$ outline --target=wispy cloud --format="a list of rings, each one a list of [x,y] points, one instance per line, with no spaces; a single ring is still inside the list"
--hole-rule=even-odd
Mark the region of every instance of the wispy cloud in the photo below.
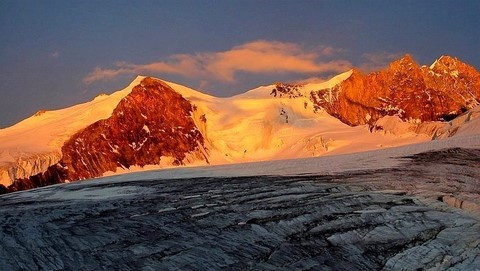
[[[175,74],[190,78],[213,80],[232,83],[236,81],[236,74],[240,72],[258,74],[292,73],[313,75],[326,72],[343,72],[352,66],[350,62],[341,59],[325,61],[321,58],[330,57],[341,51],[332,47],[322,47],[315,49],[307,49],[298,44],[273,41],[259,40],[236,46],[227,51],[172,55],[167,60],[143,64],[135,64],[124,62],[118,62],[111,68],[97,67],[83,79],[84,83],[88,84],[98,81],[106,81],[111,80],[121,75],[130,75],[147,73],[170,74]]]
[[[383,68],[389,64],[391,62],[402,57],[403,53],[394,53],[380,52],[377,52],[373,53],[366,53],[362,54],[362,58],[365,59],[365,62],[361,64],[359,68],[363,71],[367,72],[376,71]]]

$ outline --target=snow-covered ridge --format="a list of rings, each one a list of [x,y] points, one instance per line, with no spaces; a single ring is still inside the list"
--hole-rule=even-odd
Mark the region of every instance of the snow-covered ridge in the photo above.
[[[311,91],[314,90],[326,89],[331,88],[342,82],[351,76],[353,70],[349,70],[349,71],[339,74],[323,82],[319,83],[313,83],[299,84],[300,88],[299,90],[305,97],[309,96]],[[271,98],[271,94],[272,90],[275,86],[274,84],[272,85],[262,86],[234,96],[228,99],[252,99]]]
[[[167,82],[171,87],[194,105],[193,118],[205,138],[210,154],[209,161],[213,164],[219,164],[289,158],[295,157],[316,156],[336,149],[345,145],[346,140],[334,138],[333,133],[346,138],[351,136],[351,130],[336,119],[326,114],[317,114],[313,112],[313,105],[306,99],[291,100],[282,98],[274,99],[269,95],[273,86],[264,86],[230,98],[217,98],[178,84]],[[145,77],[139,76],[126,88],[109,95],[100,95],[90,102],[58,110],[41,112],[11,127],[0,130],[0,184],[8,186],[16,179],[25,178],[46,171],[48,167],[57,163],[62,157],[61,149],[65,141],[78,131],[99,120],[109,118],[119,102],[131,92],[132,88],[140,83]],[[307,92],[314,88],[332,87],[350,76],[351,71],[337,76],[328,81],[318,84],[305,84],[301,90]],[[321,136],[327,132],[330,136]]]
[[[172,82],[159,83],[165,86],[158,93],[172,93],[169,97],[159,98],[154,101],[166,101],[179,94],[186,100],[183,107],[193,129],[177,134],[174,130],[182,129],[182,126],[168,127],[173,138],[188,138],[189,131],[200,133],[202,138],[201,149],[203,159],[186,154],[185,163],[192,165],[240,163],[311,157],[368,151],[416,143],[454,135],[458,132],[478,133],[473,120],[476,113],[454,123],[406,123],[402,116],[381,118],[391,113],[371,111],[382,105],[382,99],[387,93],[380,94],[369,90],[362,74],[355,70],[350,70],[321,83],[308,83],[295,85],[279,84],[261,86],[241,94],[226,98],[218,98]],[[144,125],[144,121],[154,121],[159,113],[152,113],[149,118],[144,114],[148,108],[159,108],[156,102],[145,104],[143,95],[134,96],[131,89],[147,81],[158,80],[139,76],[126,88],[109,95],[100,95],[90,102],[55,111],[40,111],[33,116],[11,127],[0,130],[0,184],[7,186],[17,179],[26,178],[45,171],[65,156],[66,142],[81,130],[87,131],[82,140],[89,146],[89,151],[71,146],[70,151],[79,153],[79,157],[96,156],[92,161],[78,160],[91,168],[103,161],[101,155],[97,157],[96,137],[103,138],[102,144],[116,138],[115,134],[127,133],[132,126],[116,124],[139,123],[138,128],[126,142],[130,147],[128,152],[117,151],[119,146],[111,145],[108,150],[120,156],[125,154],[143,157],[151,156],[149,150],[157,153],[154,167],[170,167],[173,160],[166,153],[155,152],[155,148],[142,148],[162,141],[163,136],[154,135],[155,130],[162,132],[156,125]],[[422,73],[410,57],[406,58],[393,63],[394,71],[385,73],[386,83],[391,75],[398,83],[396,94],[402,92],[403,79]],[[459,78],[468,75],[471,79],[478,73],[475,69],[464,71],[468,65],[460,63]],[[457,65],[456,58],[440,58],[433,67]],[[450,85],[450,80],[436,81],[430,78],[445,94]],[[171,117],[179,114],[178,103],[171,103],[175,107],[165,106]],[[342,117],[349,114],[358,119],[354,127],[348,125]],[[136,105],[129,114],[119,104],[130,104],[130,97]],[[91,176],[99,176],[107,170],[115,170],[117,164],[113,163],[107,168]],[[100,125],[111,127],[109,136],[101,132]],[[415,114],[425,112],[424,107],[414,106]],[[397,67],[405,74],[399,78],[395,77]],[[118,122],[97,122],[105,119],[114,118]],[[71,170],[75,165],[74,159],[69,161]],[[427,92],[429,101],[436,97]],[[151,168],[150,162],[140,164]],[[135,162],[123,168],[139,165]],[[401,103],[396,111],[404,110]],[[338,95],[345,95],[341,102]],[[367,104],[374,100],[377,104]],[[183,164],[177,159],[175,164]],[[357,105],[367,102],[363,107]],[[403,61],[408,68],[402,66]]]
[[[45,171],[50,166],[58,162],[61,157],[61,148],[64,142],[70,138],[73,134],[98,120],[108,118],[121,99],[128,95],[133,87],[139,83],[144,77],[138,76],[130,85],[123,89],[108,95],[100,95],[91,101],[85,103],[62,109],[50,111],[40,111],[36,114],[8,128],[0,129],[0,184],[8,185],[14,180],[20,178],[25,178]]]
[[[406,54],[403,58],[392,62],[388,67],[379,71],[365,74],[355,70],[349,78],[332,88],[312,92],[312,98],[317,106],[324,109],[330,114],[339,118],[343,122],[353,126],[367,124],[372,124],[377,120],[387,115],[397,115],[404,121],[428,122],[433,121],[448,121],[480,103],[480,75],[474,67],[462,62],[455,58],[447,56],[442,56],[429,68],[417,64],[410,55]]]
[[[306,84],[299,87],[299,91],[304,93],[303,97],[292,99],[288,97],[274,97],[270,94],[275,85],[263,86],[254,89],[242,94],[227,98],[217,98],[200,94],[191,89],[171,83],[169,85],[188,99],[198,108],[194,117],[207,142],[210,153],[209,161],[213,164],[238,163],[245,162],[307,157],[380,148],[381,145],[392,146],[427,140],[428,136],[411,133],[407,136],[371,134],[367,127],[350,127],[324,112],[315,112],[313,102],[309,99],[310,91],[333,87],[346,79],[351,75],[353,71],[348,71],[322,83]],[[200,117],[206,118],[206,122],[202,123]]]

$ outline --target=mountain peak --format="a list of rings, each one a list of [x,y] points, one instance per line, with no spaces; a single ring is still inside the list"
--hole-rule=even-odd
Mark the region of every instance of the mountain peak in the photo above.
[[[413,67],[418,67],[418,66],[410,54],[407,53],[401,58],[392,62],[389,66],[391,70],[400,70],[409,69]]]
[[[396,61],[393,61],[393,63],[395,63],[397,62],[404,65],[415,64],[416,66],[416,64],[412,56],[408,53],[407,52],[404,56]]]
[[[455,57],[454,57],[447,55],[441,55],[443,56],[439,56],[441,57],[437,59],[441,62],[457,61],[459,60]]]
[[[414,62],[413,58],[412,57],[409,53],[407,53],[399,60],[407,62]]]
[[[114,172],[119,168],[142,167],[146,165],[168,166],[186,163],[217,163],[254,161],[268,157],[298,158],[305,155],[316,155],[336,148],[335,138],[326,141],[320,133],[337,129],[344,130],[344,123],[353,126],[367,124],[374,125],[376,121],[386,116],[394,116],[404,121],[415,123],[426,121],[441,121],[449,120],[480,103],[480,74],[475,68],[452,57],[445,55],[437,59],[432,69],[422,68],[415,62],[410,54],[405,54],[385,69],[366,75],[356,68],[338,75],[325,82],[296,85],[280,84],[287,92],[285,97],[271,95],[273,85],[260,87],[246,93],[227,98],[217,98],[187,87],[147,76],[137,76],[128,87],[108,95],[100,95],[92,101],[59,110],[41,112],[12,127],[0,130],[0,183],[11,186],[10,191],[47,184],[100,176],[106,172]]]
[[[357,68],[353,67],[351,70],[351,75],[349,76],[363,76],[363,74],[361,70]]]
[[[444,55],[438,59],[431,69],[420,67],[408,53],[404,57],[392,62],[388,68],[368,75],[363,75],[354,69],[350,78],[325,96],[325,90],[320,90],[313,96],[318,98],[314,101],[318,107],[322,107],[330,114],[338,118],[345,123],[354,126],[368,123],[372,123],[386,115],[396,115],[405,121],[413,121],[417,122],[449,120],[467,110],[472,108],[480,103],[480,73],[470,66],[452,57]]]
[[[443,55],[435,61],[433,65],[432,63],[433,68],[437,66],[437,65],[443,68],[448,68],[446,69],[454,68],[459,62],[459,60],[457,58],[446,55]]]
[[[463,62],[457,58],[446,55],[443,55],[435,61],[429,68],[429,70],[434,72],[434,74],[448,74],[454,77],[471,78],[475,83],[477,85],[472,88],[476,89],[480,89],[480,75],[476,69],[472,66],[468,64]]]

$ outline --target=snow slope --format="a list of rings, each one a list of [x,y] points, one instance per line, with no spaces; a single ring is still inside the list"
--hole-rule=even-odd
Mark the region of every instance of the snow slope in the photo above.
[[[0,196],[0,264],[4,270],[38,270],[40,265],[44,270],[75,269],[81,261],[83,269],[137,270],[142,267],[166,270],[199,269],[203,270],[258,269],[374,270],[473,270],[480,265],[480,227],[478,216],[448,207],[445,203],[470,211],[480,202],[478,193],[480,172],[475,163],[480,157],[478,135],[476,146],[456,137],[410,146],[363,153],[304,159],[146,172],[40,188]],[[452,147],[456,145],[476,149],[449,149],[404,159],[400,167],[352,172],[350,170],[381,167],[412,151],[416,153],[428,148]],[[254,175],[249,177],[190,179],[187,174],[188,170],[194,177],[211,175],[226,176]],[[254,176],[260,174],[296,174],[317,172],[317,176]],[[473,201],[465,200],[461,192],[476,193]],[[187,177],[179,180],[158,180],[169,175],[174,178]],[[326,175],[343,167],[347,171]]]
[[[290,98],[286,96],[273,97],[271,93],[275,85],[262,86],[242,94],[227,98],[217,98],[171,82],[166,83],[194,105],[193,119],[205,140],[205,145],[209,151],[208,161],[213,165],[323,156],[374,150],[416,143],[430,140],[431,136],[408,130],[398,133],[386,131],[372,133],[367,126],[350,127],[323,111],[314,110],[314,105],[309,98],[310,92],[315,90],[332,88],[351,76],[351,70],[322,83],[301,85],[298,89],[300,97]],[[61,159],[61,148],[64,142],[76,132],[101,119],[108,118],[117,105],[144,77],[139,76],[127,87],[110,95],[102,95],[89,102],[60,110],[44,112],[31,117],[11,127],[0,130],[0,183],[8,187],[16,178],[25,178],[43,172]],[[194,162],[189,165],[205,165],[205,162]],[[146,168],[160,168],[158,164]],[[132,167],[130,171],[145,169]],[[126,170],[119,169],[116,173],[122,173]]]
[[[217,98],[199,93],[191,89],[172,83],[167,83],[173,88],[194,104],[198,109],[194,116],[211,152],[209,160],[213,164],[217,164],[284,159],[363,151],[424,141],[430,138],[426,135],[420,135],[412,132],[399,135],[389,134],[371,133],[366,126],[351,127],[324,112],[314,112],[313,104],[308,97],[311,90],[331,88],[351,76],[351,70],[322,83],[304,85],[298,90],[305,96],[296,98],[280,97],[274,97],[270,94],[275,85],[259,87],[242,94],[227,98]],[[204,116],[206,122],[199,121],[200,116]]]
[[[470,135],[464,135],[452,137],[447,139],[435,140],[395,147],[368,151],[318,157],[291,159],[272,161],[255,162],[224,165],[192,167],[178,167],[169,169],[155,170],[147,170],[112,176],[103,177],[91,181],[101,183],[106,182],[110,183],[140,180],[150,180],[207,177],[232,177],[247,176],[280,175],[291,176],[300,175],[325,175],[341,173],[346,174],[350,172],[365,170],[371,170],[391,168],[399,166],[405,162],[404,157],[411,156],[416,154],[445,149],[459,148],[476,149],[480,149],[480,133]]]
[[[480,105],[472,109],[459,116],[437,131],[434,136],[436,139],[443,138],[447,138],[454,135],[456,136],[463,135],[476,135],[480,134]]]
[[[127,87],[110,95],[99,95],[92,101],[63,109],[51,111],[40,111],[33,116],[26,119],[10,127],[4,129],[0,129],[0,184],[9,185],[12,179],[23,178],[43,172],[50,166],[58,162],[61,157],[61,148],[64,142],[76,132],[85,127],[101,119],[108,118],[121,99],[130,93],[131,89],[144,78],[139,76]]]

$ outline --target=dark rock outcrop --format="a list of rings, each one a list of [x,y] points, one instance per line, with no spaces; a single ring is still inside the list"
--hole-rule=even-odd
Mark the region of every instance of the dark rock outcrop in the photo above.
[[[0,194],[5,193],[30,189],[61,183],[64,183],[68,178],[68,173],[67,169],[63,167],[60,163],[58,163],[49,167],[48,167],[47,171],[38,174],[30,177],[22,179],[18,179],[9,186],[4,190],[0,189]]]
[[[171,157],[174,166],[184,164],[185,159],[191,158],[199,160],[207,160],[203,137],[191,116],[193,109],[192,104],[166,84],[159,80],[151,78],[145,78],[140,84],[134,87],[129,95],[122,99],[109,118],[95,122],[84,129],[78,132],[67,141],[62,148],[62,158],[59,163],[49,167],[46,172],[24,179],[16,180],[7,190],[16,191],[58,183],[68,180],[73,181],[101,176],[105,171],[116,171],[117,167],[128,168],[134,165],[143,166],[151,164],[161,164],[161,157]]]
[[[270,94],[274,97],[278,97],[281,98],[285,96],[292,99],[293,98],[297,98],[302,97],[304,96],[302,92],[298,90],[303,85],[299,84],[298,84],[276,83]]]
[[[133,165],[144,166],[150,164],[159,164],[161,157],[173,157],[175,165],[181,165],[188,153],[193,153],[203,160],[207,158],[202,156],[203,138],[191,117],[192,109],[192,104],[167,85],[159,80],[146,77],[139,85],[133,88],[132,92],[121,101],[110,118],[96,122],[73,136],[62,148],[63,157],[62,165],[68,168],[69,179],[75,180],[96,177],[107,171],[114,171],[119,167],[128,168]]]
[[[384,70],[366,75],[355,69],[350,77],[341,83],[330,89],[311,91],[311,99],[317,108],[323,108],[331,115],[352,126],[367,124],[372,124],[381,117],[388,115],[398,115],[402,120],[428,121],[449,120],[480,103],[480,73],[472,67],[454,58],[447,56],[442,56],[430,67],[419,67],[408,53],[405,57],[392,63]]]

